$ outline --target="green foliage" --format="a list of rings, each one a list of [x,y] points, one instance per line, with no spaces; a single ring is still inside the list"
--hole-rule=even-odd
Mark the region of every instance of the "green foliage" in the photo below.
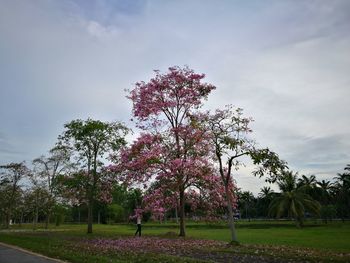
[[[267,174],[269,176],[264,180],[271,183],[275,182],[279,179],[281,174],[288,168],[287,163],[279,158],[278,154],[272,151],[267,148],[263,149],[252,149],[249,153],[249,154],[255,165],[258,165],[258,167],[253,173],[253,175],[261,177]]]
[[[112,204],[107,206],[107,214],[108,222],[111,223],[117,223],[124,222],[125,220],[126,215],[125,210],[121,205],[117,204]]]
[[[57,226],[61,225],[64,221],[66,216],[67,216],[68,212],[68,208],[66,206],[58,204],[56,204],[53,209],[53,214],[55,221],[55,225]]]
[[[97,120],[87,119],[86,121],[78,119],[70,122],[64,125],[65,129],[64,133],[58,138],[61,142],[71,146],[78,152],[86,158],[90,159],[94,158],[94,155],[101,156],[107,151],[111,150],[115,151],[119,150],[120,146],[126,144],[124,136],[128,133],[128,129],[122,124],[118,122],[104,122]]]

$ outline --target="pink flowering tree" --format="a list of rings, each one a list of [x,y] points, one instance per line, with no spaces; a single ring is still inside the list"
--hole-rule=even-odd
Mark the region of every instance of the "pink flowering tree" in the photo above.
[[[231,239],[232,243],[237,243],[238,241],[235,229],[234,220],[233,208],[235,201],[230,193],[232,186],[232,174],[233,170],[238,170],[242,164],[242,156],[249,156],[257,167],[253,174],[261,177],[268,173],[267,181],[275,181],[282,171],[287,167],[285,162],[279,159],[278,155],[268,149],[257,149],[255,143],[248,137],[252,131],[249,126],[252,120],[243,116],[242,109],[238,108],[236,109],[229,105],[223,110],[219,109],[212,113],[208,112],[192,116],[192,121],[194,125],[201,126],[203,131],[207,131],[206,135],[210,138],[214,160],[216,160],[219,174],[226,193],[226,201],[229,218],[229,224],[231,232]]]
[[[73,184],[67,184],[72,187],[72,191],[77,192],[78,188],[83,194],[88,207],[88,226],[87,233],[92,233],[93,209],[94,203],[97,198],[109,200],[108,190],[111,188],[107,185],[110,181],[106,177],[107,173],[102,171],[103,163],[102,161],[106,154],[115,153],[119,150],[121,146],[125,145],[125,136],[129,130],[125,126],[118,122],[104,122],[97,120],[87,119],[86,121],[77,119],[70,122],[64,125],[65,129],[61,136],[59,136],[59,143],[67,147],[71,148],[76,157],[81,167],[81,171],[70,176],[72,180],[67,180]]]
[[[191,212],[205,218],[216,218],[226,212],[227,205],[226,202],[226,194],[220,178],[213,170],[212,173],[205,176],[200,180],[196,180],[191,186],[186,189],[185,196],[186,204],[190,206]],[[151,212],[153,218],[162,222],[167,212],[174,211],[177,218],[178,201],[179,199],[178,192],[173,189],[168,187],[164,187],[165,184],[159,181],[155,181],[147,190],[144,196],[144,210]],[[235,201],[234,191],[235,187],[231,182],[229,194],[231,199]],[[235,205],[234,201],[233,205]]]
[[[152,218],[161,222],[165,217],[167,212],[174,209],[176,211],[178,207],[178,194],[171,189],[164,187],[164,183],[159,182],[161,181],[156,181],[148,188],[143,198],[144,207],[145,211],[151,212]]]
[[[203,82],[204,74],[197,74],[187,67],[171,67],[167,73],[163,74],[155,70],[155,77],[149,81],[136,83],[135,87],[130,93],[129,97],[133,103],[133,115],[137,120],[137,124],[143,131],[139,138],[127,149],[122,152],[121,161],[125,172],[124,180],[128,182],[135,182],[147,185],[152,181],[159,181],[162,189],[168,189],[178,198],[174,206],[178,205],[180,221],[180,236],[185,236],[185,214],[184,210],[186,190],[202,181],[212,173],[208,152],[210,148],[209,142],[204,131],[193,126],[189,116],[197,111],[209,94],[216,87]],[[157,211],[162,212],[160,203]]]

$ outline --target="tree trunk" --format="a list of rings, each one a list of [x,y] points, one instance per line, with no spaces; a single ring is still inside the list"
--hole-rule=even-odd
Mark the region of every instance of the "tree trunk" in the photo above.
[[[180,189],[180,221],[180,232],[179,236],[185,237],[185,224],[184,220],[185,214],[185,205],[184,190],[182,189]]]
[[[88,203],[88,225],[87,234],[92,233],[92,229],[93,217],[93,201],[90,199]]]
[[[227,206],[229,214],[229,218],[228,221],[231,233],[231,242],[234,243],[238,243],[238,241],[235,228],[234,222],[234,218],[232,206],[232,201],[230,197],[229,188],[228,190],[228,185],[225,185],[225,188],[227,200]]]
[[[93,204],[95,196],[96,187],[97,179],[97,155],[98,151],[99,150],[95,149],[93,157],[93,181],[92,188],[89,189],[90,193],[89,192],[88,211],[88,228],[87,233],[92,233],[93,214]],[[90,166],[88,169],[88,174],[90,174]]]
[[[100,209],[98,212],[98,224],[100,224]]]

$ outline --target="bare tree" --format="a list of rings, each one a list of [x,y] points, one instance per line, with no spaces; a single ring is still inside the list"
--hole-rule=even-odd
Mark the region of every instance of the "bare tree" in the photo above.
[[[52,148],[49,152],[49,156],[42,156],[33,160],[34,169],[34,173],[40,178],[33,178],[32,182],[35,186],[35,190],[38,194],[39,192],[43,193],[44,189],[38,190],[40,188],[46,188],[47,194],[45,195],[47,200],[46,199],[44,209],[46,216],[46,223],[45,227],[47,228],[49,223],[52,210],[57,200],[56,192],[56,183],[57,177],[61,174],[69,171],[74,168],[74,164],[70,162],[71,150],[67,147],[59,144]],[[44,181],[39,188],[38,182],[41,177]]]

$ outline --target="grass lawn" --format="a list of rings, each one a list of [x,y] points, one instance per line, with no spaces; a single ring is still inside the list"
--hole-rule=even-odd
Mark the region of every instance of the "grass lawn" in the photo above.
[[[296,228],[293,222],[277,221],[254,221],[250,222],[237,222],[238,237],[242,245],[237,247],[211,247],[195,253],[210,255],[211,252],[234,255],[262,255],[268,258],[292,258],[296,260],[306,259],[316,262],[322,261],[341,262],[350,262],[350,222],[334,222],[327,224],[316,223],[311,221],[307,223],[305,227],[301,229]],[[13,226],[10,231],[4,230],[0,231],[0,242],[8,243],[32,250],[49,256],[63,259],[73,262],[197,262],[213,258],[205,256],[201,257],[193,256],[193,251],[189,252],[181,248],[175,248],[169,253],[158,254],[151,251],[136,252],[139,249],[125,251],[101,250],[93,246],[85,246],[81,241],[101,239],[106,240],[131,237],[134,233],[135,225],[93,225],[94,234],[86,235],[86,225],[65,225],[57,227],[50,226],[49,230],[40,229],[35,231],[31,231],[31,225]],[[225,241],[229,241],[229,230],[225,224],[217,224],[195,223],[191,222],[186,225],[187,236],[186,240],[199,239]],[[142,226],[143,236],[165,238],[178,239],[173,233],[178,233],[178,225],[169,223],[165,224],[147,223]],[[173,250],[181,250],[176,252]]]

